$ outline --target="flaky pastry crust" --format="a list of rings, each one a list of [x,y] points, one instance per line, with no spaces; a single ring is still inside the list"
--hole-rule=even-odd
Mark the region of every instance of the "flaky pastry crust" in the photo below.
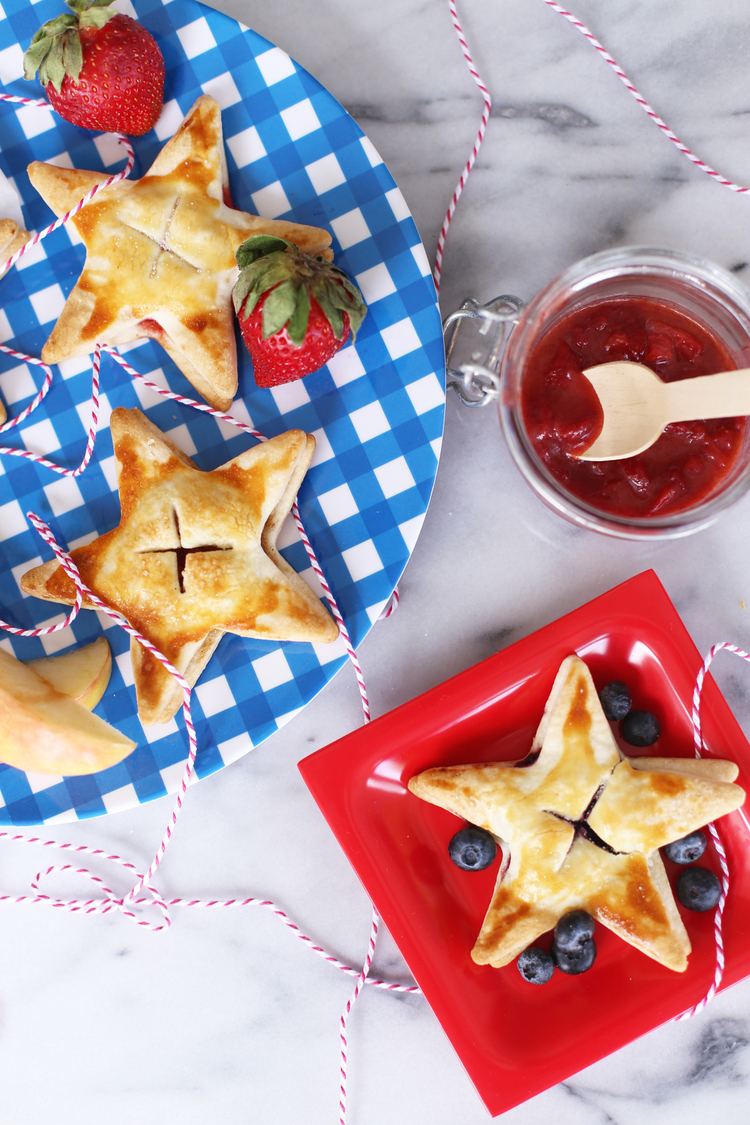
[[[234,256],[241,243],[253,233],[270,233],[289,240],[309,254],[331,260],[331,235],[324,230],[281,220],[266,220],[231,207],[219,105],[210,96],[200,96],[170,141],[164,146],[147,174],[139,181],[126,179],[102,189],[71,221],[85,244],[87,261],[41,354],[46,363],[54,363],[93,351],[97,343],[116,345],[147,337],[157,339],[198,392],[217,410],[227,411],[237,391],[237,360],[231,291],[239,273]],[[30,181],[58,217],[65,214],[96,185],[107,179],[107,174],[35,162],[28,167]]]
[[[587,666],[574,654],[564,661],[557,675],[527,761],[434,767],[409,780],[410,792],[491,832],[511,854],[507,874],[501,866],[493,896],[471,956],[478,964],[505,966],[569,911],[581,908],[642,952],[674,971],[685,971],[690,946],[658,848],[741,806],[746,795],[733,781],[738,772],[733,763],[707,759],[627,758],[621,754],[603,711]]]
[[[111,607],[117,610],[162,653],[192,686],[196,682],[224,633],[270,640],[329,642],[338,637],[338,627],[319,599],[279,554],[275,542],[314,453],[313,437],[295,429],[261,443],[212,471],[203,472],[138,410],[115,409],[111,420],[122,515],[118,527],[70,553],[86,586]],[[140,719],[145,725],[168,722],[183,702],[183,690],[154,654],[132,639],[131,654]],[[75,600],[74,584],[54,559],[22,576],[23,591],[48,600],[70,604]]]

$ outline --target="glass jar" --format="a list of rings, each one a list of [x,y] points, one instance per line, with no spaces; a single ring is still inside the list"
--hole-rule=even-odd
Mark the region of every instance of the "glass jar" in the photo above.
[[[719,514],[750,488],[750,427],[745,426],[741,447],[726,475],[705,495],[679,509],[645,516],[622,515],[603,509],[573,493],[553,475],[537,453],[526,429],[523,406],[524,378],[529,369],[529,357],[541,338],[570,315],[622,296],[669,303],[715,337],[739,368],[750,367],[750,293],[734,276],[710,262],[680,252],[628,246],[596,254],[573,265],[551,282],[523,309],[511,333],[502,359],[499,410],[502,427],[514,460],[531,487],[549,507],[577,525],[609,535],[631,539],[649,537],[672,538],[686,535],[712,524]]]

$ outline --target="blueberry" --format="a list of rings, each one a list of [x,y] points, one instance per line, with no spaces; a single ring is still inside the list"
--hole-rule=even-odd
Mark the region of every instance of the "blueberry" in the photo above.
[[[604,686],[599,693],[599,698],[606,717],[612,721],[622,720],[630,711],[632,704],[631,694],[626,684],[621,681],[614,680]]]
[[[693,911],[702,912],[713,909],[718,903],[721,892],[721,883],[717,876],[708,869],[700,867],[690,867],[681,872],[677,880],[676,889],[679,900],[685,907]]]
[[[517,967],[523,979],[530,983],[537,985],[547,983],[551,978],[554,972],[554,963],[549,953],[537,947],[532,946],[523,951],[517,959]]]
[[[588,971],[592,966],[597,955],[596,945],[592,937],[578,949],[569,951],[559,948],[554,940],[551,947],[551,953],[554,964],[560,971],[570,975],[576,975]]]
[[[563,915],[558,921],[554,929],[554,941],[557,949],[567,953],[577,953],[592,939],[595,927],[594,919],[583,910],[574,910]]]
[[[704,854],[707,844],[706,836],[702,831],[697,830],[676,841],[665,846],[663,850],[667,858],[676,864],[685,865],[696,862]]]
[[[644,747],[649,746],[656,742],[660,734],[660,725],[655,716],[650,712],[635,710],[631,710],[622,721],[621,732],[623,739],[633,746]]]
[[[478,871],[487,868],[495,858],[497,850],[496,842],[490,833],[483,829],[472,825],[467,825],[453,836],[449,843],[449,854],[451,859],[460,869],[468,871]]]

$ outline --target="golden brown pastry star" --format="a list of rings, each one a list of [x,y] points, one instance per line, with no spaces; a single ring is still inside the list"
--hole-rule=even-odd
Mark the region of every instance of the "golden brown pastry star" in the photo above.
[[[111,417],[121,508],[120,526],[70,552],[85,584],[105,603],[118,611],[178,669],[192,687],[225,632],[261,639],[328,642],[336,639],[339,629],[318,598],[278,552],[275,542],[314,453],[315,439],[301,431],[291,431],[261,443],[211,472],[203,472],[139,411],[116,408]],[[184,699],[179,685],[158,660],[135,639],[130,642],[139,715],[144,725],[167,722],[176,712]],[[51,601],[74,604],[74,585],[54,559],[24,574],[23,591]]]
[[[738,771],[732,763],[707,759],[626,759],[620,753],[586,665],[575,654],[562,662],[529,756],[523,763],[496,763],[432,768],[409,780],[411,792],[491,832],[510,852],[510,864],[504,877],[501,871],[472,956],[478,964],[506,965],[569,910],[582,909],[646,954],[675,971],[685,971],[690,947],[658,849],[742,805],[745,794],[733,781]]]
[[[72,220],[88,251],[83,269],[41,354],[49,364],[93,351],[97,342],[114,346],[148,336],[158,341],[197,390],[215,409],[228,410],[237,389],[237,363],[231,291],[238,275],[234,252],[251,234],[268,233],[290,240],[307,253],[332,259],[329,233],[317,228],[250,215],[231,207],[219,106],[211,97],[200,96],[172,138],[163,148],[147,174],[139,182],[126,179],[103,189]],[[28,168],[29,179],[58,217],[68,212],[93,186],[108,178],[104,173],[68,169],[34,161]]]

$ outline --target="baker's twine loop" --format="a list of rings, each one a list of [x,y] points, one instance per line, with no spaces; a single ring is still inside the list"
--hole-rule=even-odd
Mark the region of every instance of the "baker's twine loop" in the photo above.
[[[99,388],[101,347],[97,343],[92,360],[92,380],[90,420],[85,451],[80,464],[74,469],[63,467],[43,456],[26,449],[0,446],[0,455],[12,456],[32,461],[64,476],[75,478],[84,472],[90,461],[95,445],[100,405]],[[15,426],[26,418],[45,396],[51,383],[51,371],[47,364],[0,345],[0,349],[25,361],[37,364],[46,370],[45,382],[35,399],[23,412],[0,427],[0,434]]]
[[[136,881],[128,893],[120,898],[88,869],[69,864],[51,866],[32,883],[33,896],[0,896],[0,901],[38,902],[62,909],[87,913],[105,913],[116,909],[139,924],[157,932],[168,928],[171,923],[169,907],[176,905],[211,907],[260,905],[272,910],[297,936],[328,961],[351,975],[360,973],[329,954],[303,933],[273,901],[251,898],[226,900],[172,899],[167,903],[153,886],[152,882],[173,833],[193,770],[196,751],[196,735],[192,720],[190,703],[191,691],[184,678],[159,651],[118,613],[103,602],[85,586],[73,561],[59,546],[49,528],[36,514],[29,512],[28,517],[35,529],[52,550],[60,564],[76,586],[76,603],[64,624],[74,620],[84,601],[107,614],[154,655],[180,684],[184,694],[183,713],[191,747],[171,818],[159,847],[147,872],[140,875],[133,865],[116,855],[83,846],[73,849],[79,852],[101,857],[119,864],[136,876]],[[102,887],[104,898],[98,900],[54,899],[41,893],[38,886],[39,879],[57,872],[69,872],[84,876]],[[163,917],[163,923],[156,925],[138,916],[132,908],[149,902],[158,907]],[[0,830],[0,838],[44,845],[63,849],[70,846]],[[25,631],[1,621],[0,626],[22,636],[37,636],[57,631],[63,623]],[[372,984],[395,991],[419,992],[418,986],[400,985],[373,979]],[[151,898],[137,898],[144,890]]]
[[[52,382],[52,375],[51,368],[43,361],[20,352],[6,345],[0,344],[0,351],[13,357],[40,367],[44,370],[45,376],[42,386],[30,404],[16,416],[9,419],[0,426],[0,435],[25,421],[47,395]]]
[[[171,923],[168,907],[159,892],[152,886],[145,887],[152,902],[160,911],[164,920],[162,924],[157,926],[138,916],[132,908],[132,901],[129,896],[117,898],[114,891],[105,884],[104,880],[85,867],[76,866],[72,864],[63,864],[50,866],[37,874],[31,882],[32,891],[36,892],[31,901],[59,909],[88,914],[105,914],[111,911],[118,911],[138,924],[156,931],[168,928]],[[86,900],[77,899],[65,900],[54,898],[42,892],[40,886],[42,880],[56,873],[66,872],[83,877],[94,883],[104,896]],[[132,865],[111,854],[109,859],[133,870]],[[137,899],[138,903],[145,903],[148,899]],[[1,896],[0,901],[6,899],[10,896]]]

